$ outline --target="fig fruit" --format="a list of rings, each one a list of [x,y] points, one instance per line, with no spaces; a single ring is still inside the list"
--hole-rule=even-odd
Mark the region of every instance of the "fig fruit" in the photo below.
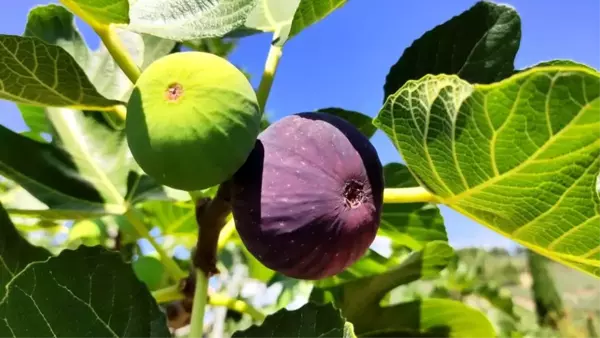
[[[252,150],[260,130],[261,115],[254,90],[243,73],[225,59],[209,53],[199,52],[182,52],[167,55],[155,61],[146,68],[136,83],[127,107],[126,130],[128,144],[134,158],[143,170],[162,184],[179,190],[200,190],[219,184],[228,179],[240,168]]]
[[[285,117],[272,124],[259,135],[254,149],[242,167],[237,171],[232,180],[232,199],[233,215],[238,232],[248,251],[267,267],[292,278],[317,280],[337,274],[352,264],[364,254],[374,240],[380,223],[384,184],[382,166],[375,149],[368,139],[355,127],[341,118],[326,113],[301,113]]]

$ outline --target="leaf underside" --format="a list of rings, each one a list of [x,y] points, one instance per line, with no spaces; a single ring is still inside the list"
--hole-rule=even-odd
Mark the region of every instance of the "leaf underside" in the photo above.
[[[429,75],[417,81],[411,81],[389,98],[374,121],[391,139],[406,161],[413,174],[422,185],[440,197],[442,203],[545,256],[600,277],[600,205],[595,185],[600,163],[600,75],[588,68],[568,66],[533,67],[500,82],[488,85],[472,85],[454,76],[443,75],[433,76]]]

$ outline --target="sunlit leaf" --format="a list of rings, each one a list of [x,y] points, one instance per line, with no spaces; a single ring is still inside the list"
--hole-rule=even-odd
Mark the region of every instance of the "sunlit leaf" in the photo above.
[[[94,27],[105,26],[114,23],[125,24],[129,22],[129,0],[60,0],[63,4],[89,24]]]
[[[296,310],[290,311],[286,310],[282,310],[272,315],[268,316],[260,326],[253,326],[243,331],[234,332],[233,337],[304,337],[308,338],[321,337],[333,337],[354,338],[356,337],[351,323],[345,321],[339,310],[335,309],[331,304],[317,305],[309,303]]]
[[[394,245],[398,245],[405,246],[413,250],[420,250],[426,242],[437,240],[447,240],[446,230],[444,225],[444,221],[438,208],[434,205],[426,203],[386,203],[383,208],[382,217],[379,234],[388,237]],[[384,174],[385,184],[387,188],[396,188],[417,187],[419,185],[410,172],[407,167],[399,163],[389,163],[384,166]]]
[[[377,129],[372,123],[372,118],[359,112],[351,111],[339,108],[324,108],[317,111],[322,112],[334,115],[340,117],[344,119],[350,123],[355,127],[363,134],[370,139],[374,135]]]
[[[90,247],[82,246],[75,250],[65,250],[58,255],[45,261],[32,263],[7,285],[7,294],[0,304],[0,337],[66,337],[70,336],[125,337],[165,337],[170,336],[166,323],[165,315],[159,308],[145,285],[137,279],[130,264],[124,263],[119,253],[108,251],[101,247]],[[77,315],[69,320],[64,320],[67,314]],[[57,310],[58,304],[61,310]]]
[[[301,0],[301,1],[295,13],[289,34],[290,38],[296,35],[309,26],[321,20],[330,14],[335,10],[343,6],[349,0]]]
[[[222,0],[218,1],[210,0],[138,0],[131,6],[129,28],[137,32],[149,34],[164,38],[180,41],[211,37],[219,37],[243,25],[247,17],[256,4],[256,0]]]
[[[514,70],[514,60],[520,44],[521,34],[521,23],[517,12],[511,7],[487,1],[479,1],[468,10],[427,32],[406,49],[400,59],[391,68],[386,78],[384,89],[384,100],[401,88],[409,80],[416,80],[427,74],[456,74],[463,79],[472,83],[490,83],[510,76]]]
[[[0,295],[0,300],[5,296],[5,287],[10,280],[19,273],[30,263],[36,261],[41,261],[46,259],[51,255],[48,251],[40,247],[34,246],[20,236],[3,207],[0,203]]]
[[[291,26],[294,14],[301,0],[289,0],[285,1],[273,0],[262,0],[257,2],[256,6],[249,14],[242,28],[232,33],[237,36],[243,36],[258,32],[273,32],[273,42],[280,46],[286,42]]]
[[[150,256],[142,256],[132,262],[133,269],[138,279],[142,281],[147,285],[150,290],[155,290],[163,286],[167,280],[164,267],[160,260],[154,257]]]
[[[473,85],[455,76],[442,75],[425,77],[417,81],[411,81],[388,99],[374,123],[388,135],[422,185],[439,197],[441,203],[545,256],[600,277],[600,246],[596,239],[600,237],[600,202],[595,188],[600,164],[600,74],[586,68],[567,66],[535,67],[517,74],[503,81],[488,85]]]
[[[107,203],[96,188],[93,182],[82,176],[69,154],[62,149],[49,144],[37,142],[14,132],[0,125],[0,143],[12,145],[8,147],[0,147],[0,174],[10,178],[19,184],[47,206],[53,209],[51,212],[56,214],[63,210],[73,213],[80,213],[84,215],[94,214],[119,213],[124,210],[121,205]]]
[[[109,110],[120,102],[108,99],[101,95],[87,77],[85,73],[69,53],[60,47],[45,42],[37,38],[22,36],[0,35],[0,98],[24,104],[60,107],[67,107],[102,110]]]

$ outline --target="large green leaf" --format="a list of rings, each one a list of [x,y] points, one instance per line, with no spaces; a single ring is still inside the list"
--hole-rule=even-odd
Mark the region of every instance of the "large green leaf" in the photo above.
[[[321,20],[330,14],[335,10],[343,6],[348,0],[301,0],[301,1],[294,15],[289,34],[290,38],[296,35],[309,26]]]
[[[430,191],[438,196],[440,202],[543,255],[600,277],[600,224],[600,203],[596,189],[596,180],[600,167],[600,74],[587,68],[568,66],[534,67],[500,82],[488,85],[472,85],[456,76],[442,75],[425,77],[417,81],[410,81],[387,100],[374,123],[386,133],[401,153],[415,177]]]
[[[211,0],[138,0],[131,6],[129,28],[137,32],[150,34],[160,37],[180,41],[222,36],[243,25],[247,17],[256,4],[256,0],[221,0],[217,1]]]
[[[514,59],[519,48],[521,35],[521,26],[520,19],[516,11],[511,7],[486,1],[480,1],[466,11],[429,31],[424,34],[405,50],[403,54],[396,64],[392,66],[386,78],[384,89],[384,100],[403,86],[407,81],[412,79],[416,80],[427,74],[455,74],[472,83],[490,83],[504,78],[512,74],[514,67]]]
[[[43,106],[66,107],[101,110],[109,110],[121,102],[108,99],[101,95],[87,77],[85,73],[69,53],[60,47],[34,37],[6,35],[0,35],[0,98],[26,104]]]
[[[49,144],[37,142],[14,132],[0,125],[0,144],[10,144],[10,147],[0,147],[0,174],[11,179],[23,187],[49,208],[53,214],[60,215],[62,210],[68,213],[70,218],[76,214],[80,214],[84,217],[95,214],[120,213],[124,211],[123,205],[107,203],[97,189],[93,182],[82,176],[76,164],[68,153],[64,150]],[[42,208],[41,211],[48,208]]]
[[[119,253],[108,251],[101,247],[90,247],[82,246],[75,250],[64,250],[60,255],[41,262],[32,263],[14,278],[7,286],[7,294],[0,304],[0,337],[70,337],[74,336],[119,337],[170,337],[165,315],[159,308],[145,285],[136,278],[130,264],[124,263]]]
[[[372,123],[372,118],[359,112],[347,110],[340,108],[331,107],[317,110],[318,112],[322,112],[334,115],[340,117],[344,119],[350,123],[355,127],[363,134],[370,139],[374,135],[377,129]]]
[[[308,338],[321,337],[332,337],[355,338],[352,324],[345,321],[340,312],[330,304],[318,305],[309,303],[296,310],[290,311],[284,309],[267,317],[263,323],[259,326],[253,326],[243,331],[234,332],[233,337],[304,337]]]
[[[129,0],[60,0],[61,2],[93,27],[99,27],[108,25],[112,23],[123,24],[127,24],[129,21]]]
[[[5,287],[10,280],[14,277],[30,263],[36,261],[41,261],[46,259],[51,255],[48,251],[42,248],[31,245],[28,241],[21,237],[1,204],[0,205],[0,295],[0,300],[5,296]]]
[[[447,241],[447,237],[443,219],[438,208],[434,205],[427,203],[386,203],[383,208],[379,234],[387,237],[391,240],[393,245],[405,246],[413,250],[420,250],[426,242],[437,240],[443,240]],[[389,163],[384,166],[384,175],[386,188],[396,188],[415,187],[419,185],[405,165],[398,163]]]

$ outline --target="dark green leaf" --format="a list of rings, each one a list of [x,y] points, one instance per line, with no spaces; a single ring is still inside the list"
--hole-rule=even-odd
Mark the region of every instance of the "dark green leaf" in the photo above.
[[[435,205],[427,203],[386,203],[383,208],[381,224],[380,225],[379,235],[386,236],[392,241],[393,245],[405,246],[413,250],[420,250],[426,242],[437,240],[443,240],[447,241],[447,237],[443,219],[438,208]],[[395,188],[418,187],[419,185],[405,165],[398,163],[390,163],[384,166],[384,172],[385,186],[388,188]]]
[[[441,203],[543,255],[600,277],[600,248],[596,239],[600,237],[600,202],[595,186],[600,166],[600,74],[583,67],[565,66],[534,67],[495,84],[473,85],[455,76],[447,75],[427,76],[417,81],[410,81],[399,91],[388,99],[374,122],[388,135],[422,185],[437,196]]]
[[[473,291],[473,293],[487,300],[491,305],[500,310],[506,314],[517,320],[519,319],[517,315],[514,310],[514,306],[511,294],[504,289],[502,289],[489,283],[479,284]]]
[[[0,125],[0,143],[12,145],[8,147],[0,147],[0,173],[16,182],[32,194],[51,209],[56,214],[63,210],[69,213],[77,212],[86,215],[94,214],[117,213],[123,212],[124,208],[120,205],[106,203],[94,184],[81,175],[75,163],[67,152],[50,144],[40,143],[18,134]]]
[[[28,241],[21,237],[11,221],[8,215],[0,203],[0,293],[0,300],[5,296],[5,287],[10,280],[18,274],[30,263],[36,261],[41,261],[46,259],[51,255],[48,251],[42,248],[31,245]]]
[[[268,316],[260,326],[253,326],[246,330],[235,332],[232,337],[299,337],[313,338],[318,337],[332,337],[355,338],[352,325],[341,316],[340,311],[334,308],[331,304],[319,305],[309,303],[294,311],[282,310],[272,315]]]
[[[180,41],[211,37],[220,37],[243,25],[247,17],[256,4],[256,0],[221,0],[217,1],[211,0],[137,0],[131,7],[129,28],[137,32],[150,34],[160,37]]]
[[[170,337],[165,316],[159,308],[144,284],[136,278],[130,264],[124,263],[118,252],[111,252],[101,247],[90,247],[82,246],[75,250],[64,250],[59,256],[51,258],[46,261],[32,263],[8,284],[6,296],[0,304],[0,337],[72,337],[76,336],[115,337]]]
[[[343,6],[348,0],[301,0],[301,1],[294,15],[289,35],[290,38],[296,35],[309,26],[321,20],[330,14],[335,10]]]
[[[372,118],[359,112],[351,111],[339,108],[324,108],[317,111],[322,112],[334,115],[343,118],[354,126],[360,131],[367,137],[370,138],[374,135],[377,129],[372,123]]]
[[[120,102],[108,99],[101,95],[87,77],[85,73],[69,53],[60,47],[48,43],[33,37],[6,35],[0,35],[0,98],[26,104],[43,106],[66,107],[81,109],[110,110]]]
[[[112,23],[127,24],[129,21],[129,0],[59,0],[65,5],[89,24],[94,27],[105,26]]]
[[[445,268],[454,255],[452,248],[442,241],[434,241],[426,244],[423,250],[411,253],[397,268],[372,276],[351,281],[337,286],[315,289],[311,295],[311,300],[322,303],[333,301],[347,319],[354,324],[357,335],[373,330],[372,322],[376,321],[377,317],[388,311],[379,304],[386,294],[396,287],[421,279],[436,278],[440,271]],[[385,323],[384,327],[393,326],[393,323]]]
[[[419,79],[427,74],[456,74],[466,81],[473,83],[491,83],[510,76],[514,69],[514,60],[520,44],[521,32],[520,18],[515,10],[509,6],[496,4],[486,1],[480,1],[468,10],[427,32],[406,49],[396,64],[392,66],[386,78],[384,89],[384,101],[398,90],[409,80]]]

